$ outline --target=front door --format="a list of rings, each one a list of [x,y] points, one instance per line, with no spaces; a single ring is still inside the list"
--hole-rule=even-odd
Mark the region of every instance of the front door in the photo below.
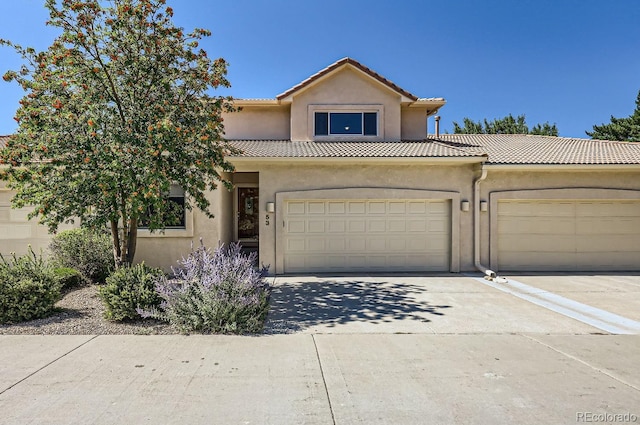
[[[237,240],[247,247],[253,244],[257,245],[259,237],[259,201],[259,189],[256,187],[238,187],[237,190]]]

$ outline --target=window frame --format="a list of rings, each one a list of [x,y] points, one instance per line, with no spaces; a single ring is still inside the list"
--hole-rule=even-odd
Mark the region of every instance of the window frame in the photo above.
[[[152,232],[148,227],[138,227],[138,237],[186,237],[193,236],[193,212],[185,207],[183,219],[184,225],[176,226],[168,226],[162,230],[156,230]],[[183,207],[186,203],[186,191],[176,184],[172,184],[170,190],[168,198],[181,198]]]
[[[308,134],[309,140],[324,141],[343,141],[347,140],[380,141],[384,139],[384,107],[380,104],[350,104],[334,105],[318,104],[318,105],[308,105]],[[331,133],[331,114],[341,114],[344,113],[355,113],[360,114],[362,118],[361,125],[361,132],[356,134],[342,133]],[[326,113],[327,134],[316,134],[316,113]],[[365,117],[369,113],[376,113],[376,134],[366,134]]]

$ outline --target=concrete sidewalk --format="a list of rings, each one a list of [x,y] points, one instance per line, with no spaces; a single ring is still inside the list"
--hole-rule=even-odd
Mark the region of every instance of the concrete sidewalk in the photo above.
[[[503,424],[574,424],[582,418],[606,418],[621,414],[640,422],[640,335],[556,335],[534,334],[466,335],[403,334],[300,334],[259,336],[0,336],[0,424],[382,424],[457,424],[480,423]]]

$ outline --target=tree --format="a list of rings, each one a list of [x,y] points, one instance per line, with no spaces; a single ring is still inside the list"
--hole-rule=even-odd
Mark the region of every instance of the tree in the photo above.
[[[636,103],[636,107],[634,111],[629,117],[621,118],[617,118],[613,116],[610,117],[611,123],[599,125],[594,125],[592,132],[586,131],[585,133],[593,139],[612,140],[635,142],[640,142],[640,92],[639,90],[635,103]]]
[[[520,115],[515,118],[510,114],[503,118],[490,121],[484,119],[484,125],[481,121],[476,122],[468,118],[464,117],[462,128],[457,122],[453,121],[454,129],[454,134],[530,134],[541,135],[558,136],[558,130],[555,123],[551,125],[547,122],[541,125],[537,124],[530,129],[527,125],[525,119],[525,115]]]
[[[236,152],[223,139],[222,111],[232,111],[231,98],[208,95],[208,91],[229,84],[226,78],[227,63],[222,59],[210,60],[205,51],[198,48],[198,40],[210,35],[209,31],[197,28],[188,34],[172,23],[173,10],[165,5],[165,0],[111,0],[107,5],[101,0],[46,0],[50,18],[47,24],[61,29],[61,34],[46,51],[39,52],[2,39],[1,44],[15,49],[25,61],[19,71],[7,71],[3,80],[16,82],[28,93],[21,101],[15,117],[20,126],[0,154],[0,162],[6,165],[1,176],[16,193],[12,201],[15,207],[34,206],[32,217],[39,216],[52,232],[63,222],[79,219],[83,226],[96,229],[110,228],[116,265],[130,264],[135,256],[138,226],[142,219],[151,231],[163,228],[166,220],[179,214],[176,204],[167,200],[171,184],[179,184],[186,191],[185,208],[197,207],[212,218],[206,193],[221,184],[232,187],[221,175],[234,169],[224,156]]]

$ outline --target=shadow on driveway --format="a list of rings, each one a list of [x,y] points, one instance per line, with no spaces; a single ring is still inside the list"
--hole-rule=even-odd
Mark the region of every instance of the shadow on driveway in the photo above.
[[[366,322],[373,325],[401,321],[411,321],[417,324],[430,322],[429,315],[441,316],[445,314],[441,310],[451,307],[447,305],[433,305],[420,300],[427,290],[422,286],[400,282],[377,281],[371,282],[343,279],[328,279],[323,281],[301,281],[280,283],[273,288],[270,311],[265,326],[265,333],[276,334],[300,332],[315,326],[320,326],[326,330],[342,325],[358,322]]]

